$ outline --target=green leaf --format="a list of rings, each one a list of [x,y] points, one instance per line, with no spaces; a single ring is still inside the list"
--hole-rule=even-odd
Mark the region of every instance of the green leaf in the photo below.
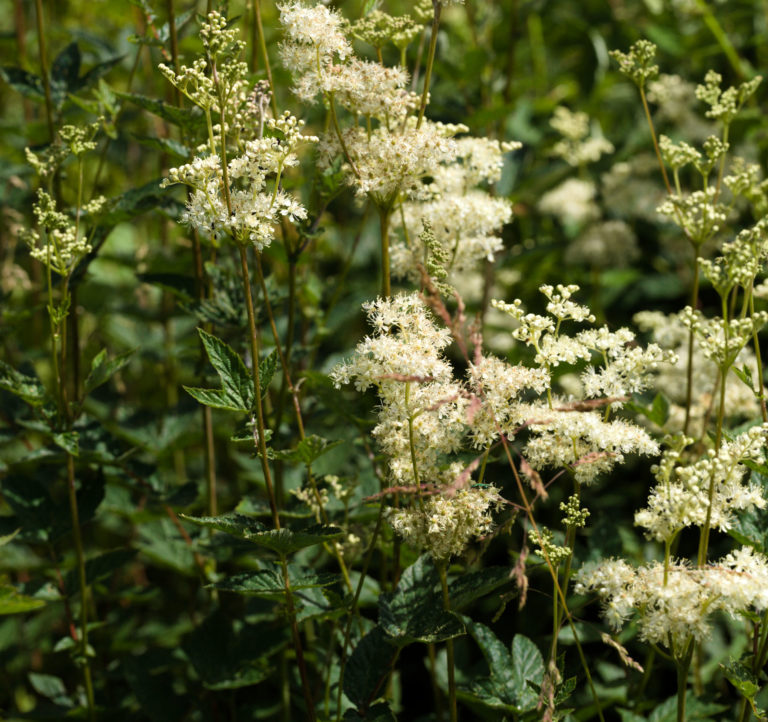
[[[180,300],[185,303],[191,302],[195,294],[195,289],[196,283],[194,277],[177,273],[157,272],[136,273],[136,277],[142,282],[158,286],[170,292]]]
[[[138,552],[133,549],[115,549],[90,559],[85,562],[86,581],[88,585],[112,574],[133,559]],[[79,585],[78,576],[76,570],[72,570],[67,573],[64,582],[65,591],[67,595],[74,595],[79,593]]]
[[[37,693],[49,699],[55,703],[70,707],[73,705],[67,694],[66,687],[61,679],[51,675],[31,672],[29,675],[30,684]]]
[[[512,647],[513,677],[519,709],[526,710],[534,708],[538,701],[538,696],[528,684],[529,681],[540,687],[542,686],[545,669],[541,653],[534,643],[529,638],[517,633],[513,638]]]
[[[268,389],[279,363],[279,355],[276,349],[259,363],[259,377],[262,399],[266,396]]]
[[[5,362],[0,361],[0,388],[20,397],[29,404],[34,407],[39,407],[48,401],[48,396],[45,389],[39,380],[35,377],[24,374],[16,370]]]
[[[15,90],[26,97],[36,100],[41,101],[45,100],[45,93],[42,78],[39,76],[17,67],[4,66],[0,68],[0,76]]]
[[[119,223],[129,221],[141,214],[160,207],[168,209],[175,208],[179,214],[183,207],[170,196],[166,190],[160,187],[160,179],[150,181],[137,188],[133,188],[110,200],[109,208],[99,219],[100,225],[115,225]]]
[[[343,691],[352,703],[361,711],[365,711],[374,699],[375,700],[387,679],[397,655],[397,647],[391,644],[385,631],[381,627],[376,626],[362,638],[355,648],[347,663],[344,676]],[[363,719],[369,719],[366,715]]]
[[[726,710],[727,706],[698,699],[693,692],[689,691],[686,695],[686,722],[714,722],[712,715],[718,715]],[[677,696],[673,696],[655,708],[647,718],[647,722],[677,722]],[[714,719],[723,719],[719,717]]]
[[[729,658],[727,662],[719,665],[725,677],[736,689],[743,697],[752,702],[755,696],[760,690],[760,685],[758,679],[746,665],[739,661],[733,658]]]
[[[133,350],[123,353],[110,360],[107,359],[107,354],[106,349],[102,349],[92,360],[90,370],[84,384],[85,394],[89,393],[99,386],[105,383],[129,362],[131,356],[134,352]]]
[[[464,625],[456,614],[443,610],[442,597],[436,590],[439,580],[438,573],[429,555],[422,555],[416,562],[404,571],[394,592],[381,595],[379,602],[379,622],[382,628],[396,645],[403,646],[415,642],[433,643],[456,637],[465,633]]]
[[[33,598],[20,594],[13,586],[6,584],[0,584],[0,615],[6,615],[29,612],[44,606],[45,602],[42,600]]]
[[[752,373],[751,369],[746,364],[741,368],[734,366],[732,368],[733,371],[740,380],[741,380],[754,394],[755,390]]]
[[[670,406],[669,401],[663,393],[658,393],[654,398],[651,407],[647,414],[650,421],[651,421],[662,428],[669,418],[669,412]]]
[[[318,458],[336,446],[344,442],[339,440],[331,442],[321,437],[315,435],[311,435],[300,441],[296,448],[292,450],[273,451],[274,458],[277,458],[302,463],[309,466]]]
[[[236,630],[228,616],[218,609],[183,640],[182,647],[206,687],[214,690],[235,689],[261,682],[273,673],[273,667],[267,658],[286,646],[288,638],[285,629],[281,628],[264,630],[263,625],[242,625]]]
[[[266,562],[263,569],[241,573],[231,576],[213,585],[216,589],[233,592],[247,596],[252,596],[270,599],[279,599],[285,597],[285,583],[281,565]],[[288,569],[291,591],[313,588],[319,588],[336,584],[339,580],[339,575],[332,573],[316,571],[296,565],[288,565]]]
[[[383,702],[375,705],[362,714],[358,711],[350,708],[346,710],[342,719],[345,722],[397,722],[397,719],[387,703]]]
[[[77,431],[66,431],[65,432],[53,433],[51,437],[55,444],[64,450],[69,454],[76,457],[79,455],[79,436]]]
[[[9,534],[0,537],[0,547],[1,547],[11,542],[15,536],[19,533],[20,529],[16,529],[16,530]]]
[[[466,617],[463,617],[468,632],[478,644],[491,673],[488,678],[474,680],[470,685],[469,690],[476,698],[492,708],[509,709],[521,713],[535,708],[538,702],[538,695],[531,686],[541,687],[545,670],[542,656],[535,644],[525,636],[518,634],[514,636],[510,652],[489,628]]]
[[[155,149],[170,156],[180,160],[185,161],[191,156],[188,148],[180,142],[170,138],[153,137],[136,135],[131,136],[141,145]]]
[[[449,593],[452,610],[459,611],[478,599],[483,597],[509,581],[509,569],[504,567],[489,567],[482,570],[465,574],[449,584]]]
[[[254,388],[252,376],[239,355],[229,345],[198,327],[198,331],[210,361],[219,376],[222,383],[221,395],[213,398],[220,403],[226,403],[230,409],[248,412],[254,407]],[[194,390],[198,392],[203,390]]]
[[[153,722],[178,722],[187,715],[184,697],[174,692],[173,677],[166,671],[156,673],[157,662],[152,652],[146,652],[139,656],[126,656],[122,659],[121,666],[122,675],[139,703],[144,716]]]
[[[227,533],[270,549],[282,556],[285,556],[301,549],[341,538],[343,534],[342,530],[334,526],[316,525],[294,531],[288,528],[272,529],[250,517],[236,513],[230,513],[221,516],[213,517],[192,517],[180,515],[186,520],[198,525]]]
[[[81,56],[79,48],[76,42],[72,42],[64,48],[54,60],[50,69],[50,87],[52,100],[57,107],[61,107],[66,99],[69,92],[75,92],[79,87],[78,82],[81,63]]]
[[[204,128],[205,122],[201,112],[197,109],[182,109],[148,97],[137,94],[116,91],[116,96],[122,100],[131,102],[143,109],[156,115],[164,120],[185,130],[195,130]]]

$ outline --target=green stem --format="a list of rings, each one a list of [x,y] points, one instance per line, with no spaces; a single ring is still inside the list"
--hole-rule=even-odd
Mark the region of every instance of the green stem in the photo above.
[[[270,507],[274,525],[277,530],[281,528],[267,455],[264,417],[261,390],[259,362],[260,358],[259,341],[257,333],[246,250],[243,245],[239,245],[242,278],[246,302],[252,361],[252,371],[254,386],[254,400],[257,418],[257,444],[269,500]]]
[[[455,674],[455,664],[453,639],[451,638],[446,641],[447,657],[448,687],[450,722],[457,722],[458,718],[457,711],[457,704]],[[450,601],[446,570],[447,562],[444,561],[437,564],[437,568],[440,578],[443,602],[443,607],[446,612],[450,611]]]
[[[311,722],[315,722],[316,718],[314,702],[311,691],[304,657],[290,582],[287,561],[284,555],[281,555],[281,563],[283,574],[286,597],[287,610],[290,620],[294,649],[296,653],[296,660],[300,675],[303,693],[307,707],[307,717]]]
[[[640,84],[639,90],[646,118],[650,130],[655,152],[662,174],[664,183],[667,191],[670,196],[674,195],[672,189],[664,163],[661,155],[655,130],[645,92],[644,87]]]
[[[763,378],[763,369],[760,346],[756,327],[753,325],[752,337],[756,357],[757,375],[758,393],[757,397],[760,403],[762,419],[764,423],[768,423],[768,410],[766,407],[765,390],[765,386]],[[750,317],[754,319],[754,296],[750,287],[749,292],[749,309]]]
[[[265,40],[261,15],[261,0],[252,0],[258,41],[263,60],[271,93],[271,97],[270,101],[274,117],[277,118],[278,112],[275,94],[275,88]]]
[[[688,354],[686,376],[686,399],[685,420],[682,434],[687,435],[689,430],[693,391],[694,355],[693,351],[694,339],[694,330],[689,328],[688,345]],[[698,300],[700,280],[700,270],[698,262],[698,255],[699,247],[692,243],[694,255],[694,277],[691,298],[691,308],[695,311],[698,304]]]
[[[80,632],[79,647],[88,708],[89,720],[95,720],[95,704],[89,659],[88,638],[87,584],[84,553],[80,526],[75,483],[75,476],[74,457],[67,453],[67,484],[70,512],[76,556],[80,598]]]
[[[351,605],[352,614],[348,615],[344,633],[344,641],[342,647],[342,657],[340,663],[340,670],[337,691],[337,715],[336,722],[340,722],[342,713],[341,702],[344,676],[350,641],[353,615],[357,614],[359,600],[367,575],[380,532],[384,516],[385,502],[385,497],[381,496],[377,519],[368,549],[366,553],[358,582]]]
[[[390,264],[389,232],[391,213],[391,206],[379,206],[380,230],[381,239],[382,275],[382,295],[385,299],[391,297]]]
[[[441,0],[433,0],[434,15],[432,22],[431,31],[424,82],[416,128],[418,130],[422,123],[427,105],[432,71],[434,63],[439,25],[442,8]]]
[[[687,685],[687,679],[693,652],[694,646],[689,641],[688,650],[682,659],[676,659],[677,673],[677,722],[686,722],[686,707]]]
[[[44,18],[43,13],[42,0],[35,0],[39,56],[45,101],[46,117],[49,134],[49,141],[54,142],[55,136],[52,95],[51,91],[47,53],[47,48],[44,27]]]

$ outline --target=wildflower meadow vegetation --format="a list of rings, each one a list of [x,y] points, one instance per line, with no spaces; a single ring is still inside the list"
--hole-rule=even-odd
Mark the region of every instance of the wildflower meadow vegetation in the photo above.
[[[768,72],[768,9],[758,0],[234,0],[0,1],[0,70],[0,719],[177,722],[462,720],[667,722],[768,720],[768,440],[763,334],[768,318],[768,101],[760,73]]]

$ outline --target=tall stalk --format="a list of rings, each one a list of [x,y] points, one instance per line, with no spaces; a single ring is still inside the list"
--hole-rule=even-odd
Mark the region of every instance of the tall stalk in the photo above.
[[[447,659],[448,685],[449,708],[450,722],[458,722],[455,674],[455,669],[454,648],[453,639],[449,638],[446,643]],[[447,562],[440,562],[437,566],[441,584],[443,604],[444,611],[450,611],[450,600],[449,591],[447,583]]]
[[[425,72],[424,82],[416,128],[420,128],[425,112],[428,100],[429,91],[436,50],[437,39],[442,7],[440,0],[432,0],[434,13],[432,23],[430,41]]]

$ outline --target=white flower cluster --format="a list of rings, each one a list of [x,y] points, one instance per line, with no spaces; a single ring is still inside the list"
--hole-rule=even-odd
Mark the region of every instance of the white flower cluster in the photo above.
[[[568,246],[564,258],[565,262],[572,265],[606,269],[614,269],[626,267],[640,256],[636,235],[631,227],[623,220],[609,220],[596,223],[590,226],[572,242]]]
[[[474,268],[483,259],[493,260],[494,254],[502,249],[502,240],[495,234],[512,219],[511,203],[508,199],[493,197],[486,191],[476,187],[482,183],[493,183],[500,178],[504,153],[520,147],[518,143],[503,143],[485,138],[463,137],[455,141],[453,154],[445,163],[434,170],[431,183],[418,188],[420,195],[426,195],[425,201],[404,203],[402,216],[395,214],[395,221],[403,228],[403,238],[392,245],[392,268],[395,275],[408,277],[415,281],[419,278],[417,264],[425,265],[426,250],[417,233],[427,221],[434,233],[435,239],[446,252],[449,263],[447,268],[449,281],[453,281],[458,275]]]
[[[420,127],[416,127],[416,119],[411,117],[394,132],[382,125],[370,130],[354,125],[342,130],[344,149],[338,137],[330,133],[326,135],[320,148],[321,156],[329,163],[346,149],[348,160],[345,166],[348,180],[360,196],[370,195],[378,206],[390,207],[400,194],[416,194],[421,188],[422,180],[437,172],[442,163],[450,161],[456,154],[455,141],[451,138],[456,132],[466,130],[465,126],[451,126],[424,120]]]
[[[493,528],[491,512],[500,508],[501,502],[495,487],[471,487],[458,490],[453,496],[443,495],[433,495],[424,499],[420,509],[393,509],[387,517],[395,532],[414,548],[427,549],[436,560],[446,560],[452,556],[461,554],[471,540],[488,534]]]
[[[30,256],[45,265],[50,266],[51,270],[62,276],[69,275],[79,260],[92,250],[86,236],[77,232],[76,225],[69,216],[58,210],[55,200],[43,190],[39,188],[37,201],[32,208],[39,230],[27,230],[24,234],[24,240],[30,248]]]
[[[716,611],[725,611],[733,615],[764,611],[768,606],[768,558],[748,547],[744,547],[722,558],[718,563],[704,568],[692,568],[682,563],[672,563],[666,569],[662,563],[654,562],[635,568],[623,560],[612,559],[584,565],[577,573],[575,591],[581,594],[594,590],[603,599],[603,613],[607,622],[617,631],[636,612],[641,640],[667,647],[675,654],[682,654],[690,639],[705,640],[710,632],[710,619]]]
[[[756,426],[730,442],[724,442],[718,452],[712,451],[693,465],[678,465],[680,451],[676,448],[665,451],[660,464],[652,468],[658,483],[651,493],[646,508],[635,513],[635,524],[645,528],[647,537],[670,543],[683,528],[690,526],[704,526],[709,512],[711,527],[727,532],[732,525],[734,511],[765,507],[766,502],[758,485],[753,483],[743,484],[742,479],[746,471],[743,461],[760,459],[765,443],[768,426]],[[709,499],[710,485],[713,490],[711,509]]]
[[[567,321],[594,323],[594,318],[588,308],[572,300],[578,286],[546,286],[540,289],[547,299],[548,316],[526,313],[519,300],[509,304],[493,300],[493,306],[506,312],[518,321],[519,325],[512,333],[515,338],[533,347],[536,352],[535,363],[548,375],[551,369],[562,364],[574,364],[597,357],[602,365],[588,365],[581,375],[581,396],[588,398],[607,396],[607,408],[620,405],[622,397],[646,389],[650,373],[660,365],[675,361],[675,355],[652,343],[645,349],[635,344],[635,334],[625,327],[614,332],[605,327],[583,330],[572,336],[562,333],[562,324]],[[532,434],[522,453],[534,469],[569,466],[579,482],[590,483],[600,474],[610,470],[630,453],[652,455],[658,453],[658,446],[645,431],[628,421],[617,419],[611,421],[595,411],[578,411],[564,402],[559,408],[551,398],[548,405],[537,403],[524,406],[516,400],[507,399],[507,408],[497,402],[494,412],[504,422],[503,433],[514,433],[509,425],[519,425],[526,421]],[[481,439],[493,437],[492,430],[485,430]],[[528,383],[529,388],[537,388],[533,383]]]
[[[242,153],[228,161],[226,183],[218,154],[198,157],[190,163],[170,170],[168,178],[161,185],[181,183],[192,188],[182,220],[206,237],[218,238],[220,233],[228,234],[238,243],[253,243],[258,250],[268,246],[273,239],[274,227],[282,216],[294,221],[306,218],[306,210],[297,199],[280,188],[280,178],[285,168],[298,165],[295,149],[301,142],[316,142],[317,138],[300,134],[303,123],[286,111],[280,118],[266,120],[270,136],[245,142]]]
[[[563,159],[571,166],[578,167],[598,160],[603,154],[613,152],[614,146],[606,139],[600,135],[590,135],[589,117],[584,112],[573,112],[563,106],[558,106],[549,124],[563,137],[552,147],[552,154]]]
[[[677,362],[661,365],[657,370],[651,385],[653,389],[664,394],[670,402],[669,417],[664,429],[675,432],[681,430],[685,424],[688,357],[688,331],[678,314],[667,315],[657,311],[645,311],[635,315],[633,320],[640,330],[652,332],[652,339],[663,348],[674,352]],[[698,349],[699,339],[695,336],[694,353],[695,363],[693,367],[689,429],[702,429],[706,419],[710,417],[715,390],[715,380],[717,376],[717,365],[703,355]],[[734,374],[727,374],[725,390],[725,405],[727,418],[752,418],[759,414],[759,408],[753,392]],[[755,355],[746,345],[738,354],[734,363],[740,368],[746,368],[753,378],[757,378],[757,364]]]
[[[541,212],[555,216],[563,223],[572,223],[578,225],[594,220],[600,215],[599,207],[595,201],[596,191],[595,184],[591,181],[575,178],[569,178],[551,190],[542,195],[538,203],[538,207]]]
[[[446,462],[446,458],[459,449],[467,430],[468,395],[462,385],[454,381],[452,368],[441,354],[450,341],[449,330],[436,327],[424,303],[416,293],[377,301],[364,305],[375,334],[359,344],[352,359],[334,368],[330,375],[337,387],[353,381],[360,392],[373,385],[377,388],[381,404],[373,434],[387,459],[390,484],[412,490],[412,505],[392,513],[390,520],[396,531],[417,547],[428,549],[436,559],[459,553],[471,537],[486,534],[491,524],[490,512],[498,500],[495,487],[471,488],[467,484],[453,485],[463,472],[463,465]],[[438,494],[425,493],[428,488],[437,488]]]

